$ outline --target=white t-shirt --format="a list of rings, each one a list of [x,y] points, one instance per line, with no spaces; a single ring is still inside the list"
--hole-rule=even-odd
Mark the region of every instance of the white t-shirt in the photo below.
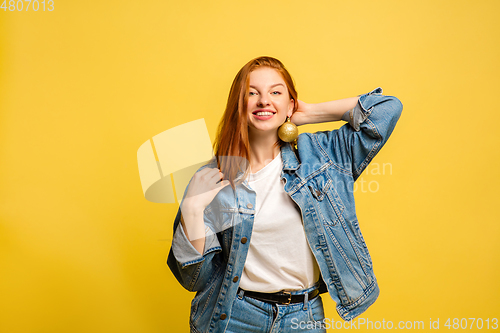
[[[241,278],[240,287],[245,290],[271,293],[283,290],[302,290],[312,286],[319,280],[319,268],[307,242],[300,211],[298,207],[284,190],[284,185],[279,177],[283,166],[280,152],[276,158],[258,172],[249,175],[248,183],[256,193],[256,203],[253,229],[247,257]]]

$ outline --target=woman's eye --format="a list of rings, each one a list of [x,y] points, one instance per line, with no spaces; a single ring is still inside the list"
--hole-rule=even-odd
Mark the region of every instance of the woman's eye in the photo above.
[[[272,92],[273,95],[278,95],[282,93],[278,91],[277,91]]]
[[[252,96],[256,95],[256,93],[254,92],[249,92],[249,95]]]

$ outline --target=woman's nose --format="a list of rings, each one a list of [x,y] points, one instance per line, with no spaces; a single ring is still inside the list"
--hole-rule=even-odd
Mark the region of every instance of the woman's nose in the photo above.
[[[260,95],[259,101],[258,102],[259,106],[262,106],[269,105],[269,101],[267,96],[263,95]]]

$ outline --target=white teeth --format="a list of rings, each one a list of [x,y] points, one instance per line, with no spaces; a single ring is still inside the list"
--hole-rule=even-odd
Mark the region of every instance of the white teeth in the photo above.
[[[258,116],[269,116],[274,114],[271,112],[256,112],[258,113],[254,113]]]

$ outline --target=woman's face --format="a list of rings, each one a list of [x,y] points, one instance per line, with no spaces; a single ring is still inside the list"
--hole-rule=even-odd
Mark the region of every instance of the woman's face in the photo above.
[[[249,132],[262,132],[267,132],[277,134],[277,129],[283,124],[287,117],[292,115],[294,105],[293,101],[290,97],[286,83],[280,73],[274,69],[269,67],[260,67],[250,73],[249,80],[249,92],[247,108]]]

